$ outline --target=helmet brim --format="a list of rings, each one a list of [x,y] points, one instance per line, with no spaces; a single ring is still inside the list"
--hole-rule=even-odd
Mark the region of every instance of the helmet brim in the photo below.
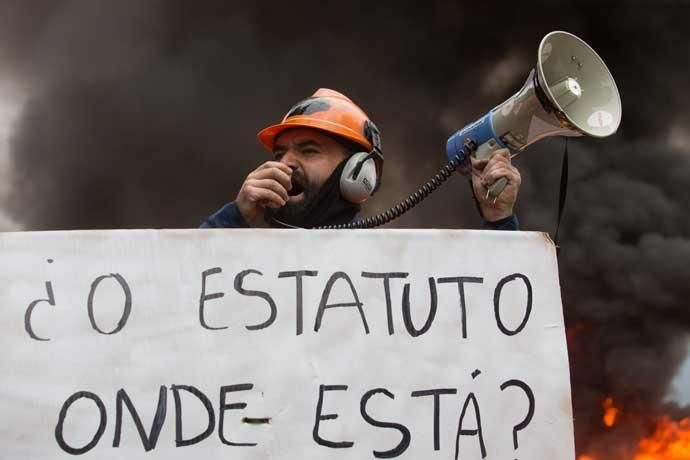
[[[341,125],[320,119],[315,119],[308,117],[294,116],[284,122],[266,127],[257,134],[259,140],[268,150],[272,152],[274,147],[276,137],[286,130],[296,128],[307,128],[316,129],[323,132],[343,138],[349,141],[362,146],[366,151],[370,151],[373,147],[369,141],[363,140],[362,135],[351,130]]]

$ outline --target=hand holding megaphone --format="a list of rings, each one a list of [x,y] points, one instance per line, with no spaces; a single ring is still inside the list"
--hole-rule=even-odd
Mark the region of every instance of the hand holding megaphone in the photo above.
[[[474,193],[485,220],[493,222],[513,215],[513,209],[521,182],[521,176],[517,168],[511,164],[512,157],[508,149],[500,149],[488,154],[488,158],[471,158],[472,170],[472,185]],[[501,188],[499,192],[493,193],[497,188]]]

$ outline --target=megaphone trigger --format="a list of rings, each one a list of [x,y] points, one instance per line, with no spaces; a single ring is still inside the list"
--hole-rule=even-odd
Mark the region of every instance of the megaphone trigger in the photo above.
[[[485,199],[493,198],[493,203],[495,203],[498,197],[505,188],[508,182],[505,177],[501,177],[495,182],[491,186],[487,187],[487,191]]]

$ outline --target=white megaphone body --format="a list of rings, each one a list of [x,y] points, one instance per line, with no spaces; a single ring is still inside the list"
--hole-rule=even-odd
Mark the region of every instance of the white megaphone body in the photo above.
[[[546,35],[539,46],[536,66],[531,72],[522,88],[515,94],[482,117],[453,134],[447,141],[447,157],[460,163],[459,171],[468,175],[471,169],[470,156],[480,159],[488,159],[495,150],[506,148],[515,153],[548,136],[579,136],[606,137],[616,132],[621,120],[622,108],[619,93],[614,80],[605,64],[595,51],[582,40],[567,32],[555,31]],[[499,195],[507,183],[505,178],[501,178],[489,188],[488,195],[495,197]]]

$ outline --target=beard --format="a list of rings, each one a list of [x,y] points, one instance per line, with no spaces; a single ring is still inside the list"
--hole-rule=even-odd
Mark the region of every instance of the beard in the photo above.
[[[294,195],[303,193],[302,199],[296,202],[289,202],[284,206],[280,208],[266,208],[265,213],[265,220],[270,223],[276,220],[292,225],[302,227],[305,222],[305,218],[312,208],[320,188],[314,184],[302,173],[296,170],[292,175],[292,190],[288,193]]]

